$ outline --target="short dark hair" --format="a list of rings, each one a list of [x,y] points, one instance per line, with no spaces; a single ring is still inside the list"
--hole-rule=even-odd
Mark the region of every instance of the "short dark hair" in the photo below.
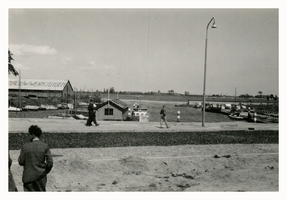
[[[29,133],[34,135],[38,137],[40,137],[42,133],[42,132],[41,128],[36,125],[31,125],[29,128]]]

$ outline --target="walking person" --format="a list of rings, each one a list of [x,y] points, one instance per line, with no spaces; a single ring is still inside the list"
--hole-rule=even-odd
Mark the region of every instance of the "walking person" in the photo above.
[[[47,175],[51,170],[53,166],[53,161],[49,147],[46,143],[40,140],[42,134],[42,130],[36,125],[31,125],[29,128],[29,132],[32,137],[31,142],[27,143],[22,146],[18,160],[19,165],[24,167],[22,178],[23,185],[24,187],[24,191],[46,191]]]
[[[162,122],[164,122],[166,126],[166,128],[169,128],[168,123],[167,125],[166,112],[165,106],[164,104],[160,112],[161,115],[160,120],[160,128],[164,128],[162,126]]]
[[[86,124],[86,126],[92,126],[92,122],[95,122],[93,123],[97,126],[99,126],[99,125],[96,120],[96,110],[97,110],[96,106],[93,101],[94,100],[90,100],[90,103],[88,107],[88,116],[89,114]]]

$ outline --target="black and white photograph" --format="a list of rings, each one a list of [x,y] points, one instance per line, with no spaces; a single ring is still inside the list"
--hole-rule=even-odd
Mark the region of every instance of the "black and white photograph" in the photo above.
[[[5,143],[8,149],[9,177],[4,188],[9,192],[103,192],[186,193],[192,196],[191,192],[204,193],[217,192],[261,192],[278,194],[281,189],[279,173],[279,13],[280,7],[221,7],[217,8],[191,7],[165,7],[163,3],[158,7],[94,7],[6,7],[8,23],[8,76],[3,72],[6,78],[8,103],[8,134]]]

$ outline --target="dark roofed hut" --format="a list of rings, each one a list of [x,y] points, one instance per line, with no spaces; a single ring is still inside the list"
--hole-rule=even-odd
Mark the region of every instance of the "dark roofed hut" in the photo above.
[[[118,99],[113,99],[115,100],[108,100],[100,105],[99,107],[98,105],[97,120],[109,120],[122,121],[126,119],[128,115],[128,106],[123,102]]]

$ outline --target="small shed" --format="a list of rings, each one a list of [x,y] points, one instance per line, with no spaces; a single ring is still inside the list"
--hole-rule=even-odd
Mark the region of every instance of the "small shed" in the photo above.
[[[108,100],[105,102],[103,102],[99,107],[98,105],[98,110],[96,114],[97,121],[98,120],[109,120],[122,121],[126,119],[128,115],[128,107],[124,102],[119,100],[120,99],[116,99],[112,100]]]

